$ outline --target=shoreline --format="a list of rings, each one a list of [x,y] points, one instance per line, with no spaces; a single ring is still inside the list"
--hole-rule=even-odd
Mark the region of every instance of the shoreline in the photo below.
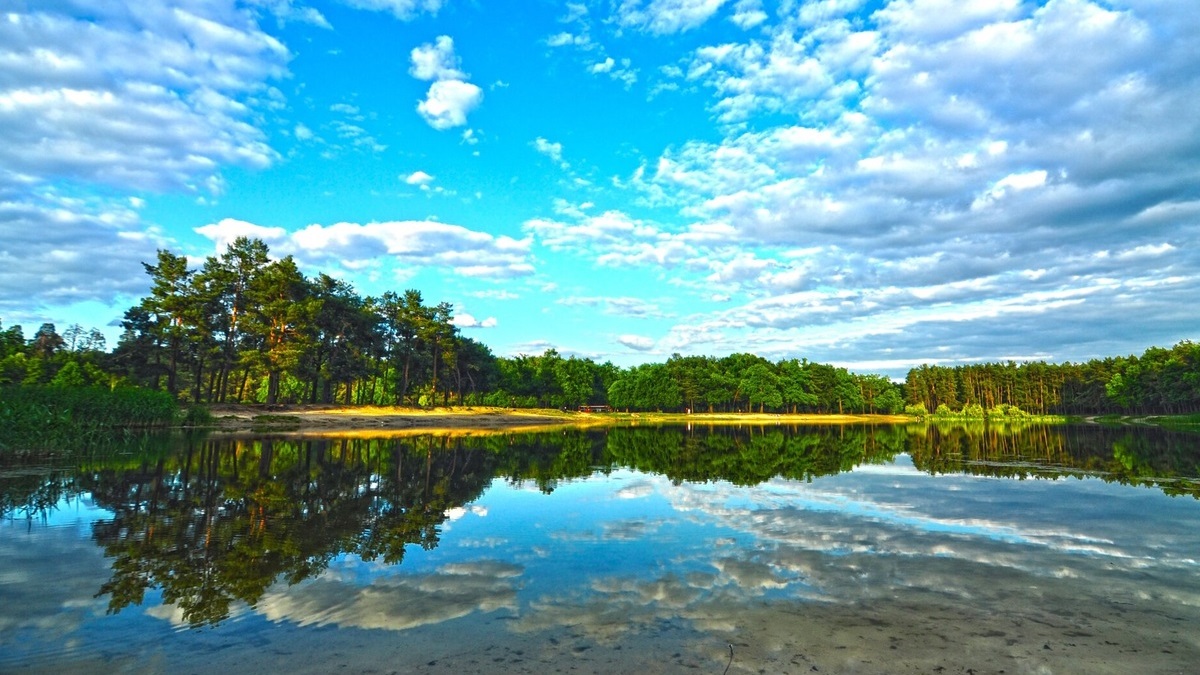
[[[455,407],[426,409],[396,406],[342,406],[330,404],[282,404],[278,405],[216,404],[208,408],[213,417],[213,424],[204,426],[219,432],[293,432],[314,433],[330,432],[463,431],[528,430],[559,427],[593,427],[646,424],[757,425],[803,424],[807,425],[854,424],[895,424],[912,422],[910,417],[899,415],[776,414],[768,413],[586,413],[545,409],[518,409],[483,407]]]

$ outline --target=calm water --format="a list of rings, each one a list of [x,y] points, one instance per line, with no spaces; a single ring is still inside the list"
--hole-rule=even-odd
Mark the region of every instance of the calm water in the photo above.
[[[1071,427],[1008,430],[923,427],[699,427],[451,437],[177,439],[45,465],[0,465],[0,672],[495,672],[1154,673],[1197,672],[1200,642],[1200,436],[1160,431]]]

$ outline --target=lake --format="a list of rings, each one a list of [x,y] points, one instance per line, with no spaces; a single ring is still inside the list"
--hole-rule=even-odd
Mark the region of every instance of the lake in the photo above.
[[[641,427],[525,433],[315,437],[167,437],[81,452],[54,463],[7,460],[0,469],[0,672],[420,672],[979,673],[1185,673],[1200,663],[1200,435],[1133,427],[789,426]]]

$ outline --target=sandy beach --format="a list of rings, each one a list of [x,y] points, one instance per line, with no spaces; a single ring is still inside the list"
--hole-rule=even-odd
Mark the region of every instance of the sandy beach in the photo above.
[[[564,426],[602,426],[618,424],[752,424],[757,425],[790,424],[890,424],[912,421],[908,417],[883,415],[823,415],[801,414],[723,413],[672,414],[668,413],[586,413],[548,409],[519,409],[488,407],[453,407],[423,408],[392,406],[344,406],[325,404],[288,404],[270,405],[216,404],[209,407],[218,431],[226,432],[268,431],[318,434],[329,432],[389,432],[412,430],[423,432],[442,431],[485,431],[545,428]]]
[[[351,407],[316,404],[288,405],[270,405],[218,404],[210,407],[217,430],[225,432],[266,431],[318,433],[326,432],[477,430],[481,431],[586,424],[604,424],[610,422],[597,415],[551,411],[521,411],[496,408],[436,408],[426,409],[407,407],[373,406]]]

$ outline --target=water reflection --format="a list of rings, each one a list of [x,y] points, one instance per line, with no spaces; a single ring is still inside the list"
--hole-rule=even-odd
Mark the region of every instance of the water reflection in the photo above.
[[[188,437],[176,451],[148,445],[129,455],[87,456],[66,467],[6,467],[0,481],[1,509],[8,518],[43,518],[57,506],[86,496],[107,515],[92,522],[90,536],[109,560],[110,576],[96,591],[112,614],[143,603],[153,591],[178,622],[193,627],[218,625],[240,607],[259,607],[268,616],[308,616],[299,622],[331,622],[349,593],[361,595],[354,609],[373,618],[357,622],[360,627],[405,626],[484,608],[514,608],[520,562],[490,562],[441,569],[433,578],[395,578],[355,591],[325,573],[331,562],[351,556],[365,563],[397,567],[411,549],[435,549],[446,525],[481,497],[496,478],[549,493],[580,478],[628,470],[667,477],[672,485],[720,483],[748,486],[779,478],[808,482],[866,466],[885,466],[905,452],[919,471],[1009,478],[1095,476],[1110,482],[1154,486],[1168,494],[1200,496],[1200,444],[1195,436],[1162,431],[1097,428],[921,426],[825,426],[821,428],[641,428],[457,437],[445,436],[327,440],[208,440]],[[693,602],[702,586],[709,593],[718,580],[734,589],[786,589],[802,577],[815,590],[823,562],[815,560],[761,561],[714,554],[713,562],[652,583],[635,579],[610,580],[592,590],[634,604],[652,596],[663,606]],[[969,533],[974,544],[954,545],[954,556],[989,556],[995,551],[972,549],[983,539],[1105,552],[1103,543],[1010,530],[961,518],[920,517],[903,525],[951,537]],[[802,549],[813,554],[861,555],[887,536],[864,527],[849,535],[835,508],[786,491],[788,503],[810,509]],[[737,527],[726,516],[758,522],[757,542],[796,542],[797,533],[774,534],[772,519],[788,511],[764,507],[714,509],[702,490],[683,491],[676,507],[695,508]],[[644,517],[606,522],[600,532],[583,533],[610,541],[654,539],[658,525]],[[634,482],[617,491],[617,497],[644,498],[652,487]],[[883,509],[868,520],[886,522],[906,509]],[[954,504],[929,504],[930,513],[955,513]],[[278,590],[277,584],[306,587],[302,597]],[[545,621],[569,609],[569,604],[542,612]],[[919,555],[938,556],[940,552],[919,546]],[[404,604],[404,617],[388,612]]]

